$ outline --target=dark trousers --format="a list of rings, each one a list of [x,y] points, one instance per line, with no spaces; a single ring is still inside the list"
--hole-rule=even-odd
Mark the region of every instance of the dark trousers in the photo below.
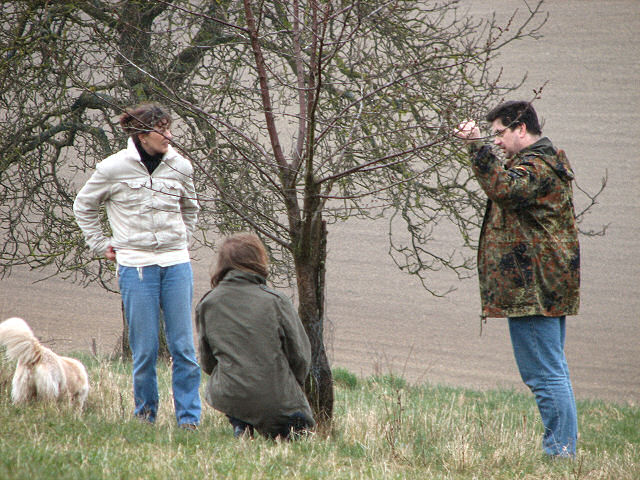
[[[295,413],[287,418],[286,416],[286,421],[279,425],[273,430],[269,432],[259,432],[269,438],[275,438],[280,437],[284,439],[288,439],[307,430],[312,424],[305,416],[299,413]],[[238,435],[247,431],[252,437],[254,432],[254,426],[234,417],[227,415],[229,421],[234,428],[234,433],[238,432]]]

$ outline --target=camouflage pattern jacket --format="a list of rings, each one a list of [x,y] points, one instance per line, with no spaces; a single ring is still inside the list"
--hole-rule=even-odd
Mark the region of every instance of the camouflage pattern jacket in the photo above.
[[[483,317],[516,317],[533,315],[552,316],[576,315],[579,308],[580,254],[571,185],[574,175],[566,156],[562,150],[556,150],[548,138],[544,137],[512,157],[506,165],[502,164],[488,145],[471,145],[472,168],[480,185],[489,198],[481,231],[477,259]]]

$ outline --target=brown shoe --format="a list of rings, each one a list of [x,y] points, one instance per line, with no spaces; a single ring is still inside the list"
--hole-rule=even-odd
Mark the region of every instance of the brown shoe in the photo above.
[[[196,424],[190,423],[184,423],[179,425],[179,428],[190,431],[196,431],[198,430],[198,426]]]

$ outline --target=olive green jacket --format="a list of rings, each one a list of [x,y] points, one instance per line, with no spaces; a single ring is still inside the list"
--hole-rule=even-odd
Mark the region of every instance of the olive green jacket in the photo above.
[[[312,413],[302,387],[309,371],[311,360],[311,350],[309,341],[303,326],[290,300],[285,296],[267,287],[264,278],[255,274],[231,269],[217,287],[205,295],[196,308],[196,324],[199,341],[199,354],[201,367],[210,377],[206,388],[205,399],[210,405],[228,415],[252,425],[261,433],[268,435],[277,431],[279,426],[286,424],[290,416],[297,414],[307,418],[310,425],[314,424]]]
[[[478,181],[489,198],[479,240],[478,268],[483,317],[514,317],[534,315],[549,316],[576,315],[579,309],[580,253],[571,186],[574,174],[564,152],[555,149],[549,139],[545,137],[517,154],[504,166],[488,146],[472,146],[472,167]]]

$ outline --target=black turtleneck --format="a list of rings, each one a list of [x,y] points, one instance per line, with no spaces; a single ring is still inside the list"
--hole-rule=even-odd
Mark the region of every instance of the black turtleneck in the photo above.
[[[141,146],[140,142],[136,139],[134,143],[140,155],[141,160],[151,175],[160,163],[163,157],[163,154],[152,155],[146,152],[146,150]]]

